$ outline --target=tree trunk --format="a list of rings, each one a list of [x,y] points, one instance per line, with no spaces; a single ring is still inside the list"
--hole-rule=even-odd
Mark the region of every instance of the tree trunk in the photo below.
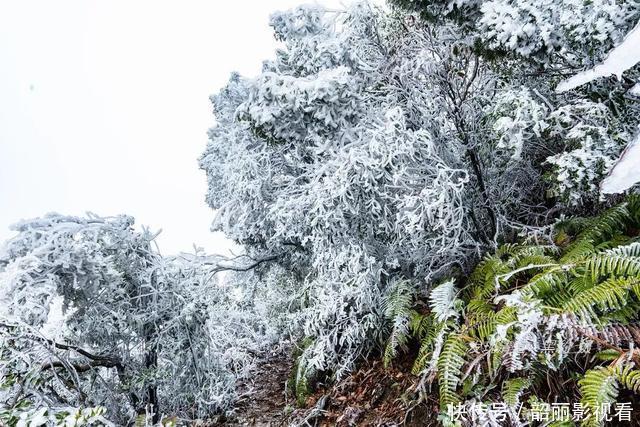
[[[152,383],[147,386],[147,408],[153,412],[152,421],[154,425],[158,424],[160,421],[160,414],[158,406],[158,398],[157,385],[154,378]],[[145,368],[149,371],[155,372],[157,368],[157,349],[155,344],[151,344],[151,348],[146,352],[145,359]],[[148,337],[152,337],[151,333]],[[146,333],[144,338],[147,338]]]

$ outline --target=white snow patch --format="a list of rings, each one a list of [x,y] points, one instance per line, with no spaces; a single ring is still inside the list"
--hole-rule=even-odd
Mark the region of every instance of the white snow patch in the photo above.
[[[560,93],[570,90],[601,77],[615,75],[620,79],[624,71],[632,67],[640,61],[640,21],[627,35],[621,44],[609,52],[606,59],[600,64],[589,70],[583,71],[568,79],[560,83],[556,88],[556,92]],[[639,88],[637,84],[634,89]]]
[[[602,181],[601,186],[602,193],[611,194],[620,193],[628,189],[640,181],[640,132],[631,143],[626,148],[607,178]]]
[[[630,90],[630,94],[634,95],[635,96],[640,96],[640,83],[638,83]]]

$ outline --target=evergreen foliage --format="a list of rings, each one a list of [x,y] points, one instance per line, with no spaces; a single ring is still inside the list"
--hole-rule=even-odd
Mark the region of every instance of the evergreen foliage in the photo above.
[[[422,331],[414,330],[401,341],[422,340],[414,371],[421,372],[424,381],[438,380],[441,409],[445,414],[451,405],[468,404],[479,398],[486,403],[505,403],[511,407],[524,402],[524,415],[548,396],[548,384],[541,380],[551,373],[567,388],[559,395],[570,402],[574,393],[582,396],[582,404],[591,415],[583,425],[602,425],[602,410],[616,402],[619,385],[637,394],[640,388],[635,346],[639,344],[636,323],[640,313],[640,263],[638,248],[638,196],[630,196],[627,201],[592,218],[577,218],[556,224],[554,235],[563,241],[559,245],[513,244],[505,245],[479,263],[464,285],[459,303],[452,305],[456,308],[443,319],[441,315],[443,306],[451,306],[451,294],[445,291],[452,281],[433,289],[429,312],[422,315],[430,326],[446,319],[448,326]],[[462,387],[465,378],[473,378],[474,388]],[[474,420],[462,418],[463,425],[473,425]],[[513,424],[522,421],[511,414]],[[592,358],[594,353],[605,365]],[[419,303],[415,299],[410,307]]]

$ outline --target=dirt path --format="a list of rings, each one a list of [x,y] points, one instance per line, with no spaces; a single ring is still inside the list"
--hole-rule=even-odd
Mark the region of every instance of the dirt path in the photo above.
[[[286,346],[282,348],[274,348],[267,357],[256,366],[254,375],[239,385],[239,393],[247,396],[240,399],[237,405],[236,415],[222,425],[229,426],[238,426],[275,427],[288,425],[287,416],[284,412],[287,405],[294,406],[293,396],[287,395],[286,384],[292,368],[292,362],[290,352]]]
[[[238,401],[234,415],[214,426],[233,426],[282,427],[291,425],[295,419],[295,424],[318,426],[358,426],[385,427],[402,425],[409,426],[437,426],[438,402],[434,401],[425,403],[415,408],[413,404],[417,398],[415,390],[416,377],[409,374],[412,359],[399,360],[397,365],[385,368],[379,359],[366,362],[350,376],[328,387],[320,387],[307,400],[307,408],[295,408],[295,398],[288,392],[286,384],[293,366],[290,348],[275,348],[256,366],[255,371],[249,379],[239,385],[238,390],[241,396],[245,396]]]

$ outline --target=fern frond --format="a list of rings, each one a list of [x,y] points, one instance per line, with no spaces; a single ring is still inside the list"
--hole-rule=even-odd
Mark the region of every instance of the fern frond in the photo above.
[[[563,309],[572,313],[590,316],[595,314],[593,308],[597,307],[603,312],[611,311],[619,309],[626,305],[628,292],[634,285],[638,284],[639,279],[635,278],[617,278],[608,280],[584,291],[578,293],[575,297],[568,301],[563,305]]]
[[[613,275],[618,276],[625,276],[640,275],[640,257],[622,255],[614,253],[602,253],[591,257],[586,260],[586,268],[591,274],[592,280],[596,280],[600,277]]]
[[[494,333],[496,327],[495,312],[491,311],[486,313],[478,313],[472,316],[471,315],[467,316],[466,333],[475,338],[481,341],[485,341],[490,336]]]
[[[415,375],[419,375],[426,369],[429,357],[431,353],[431,342],[423,340],[419,349],[418,354],[413,364],[411,372]]]
[[[409,329],[412,335],[419,340],[422,340],[433,326],[433,317],[429,315],[422,314],[412,309],[409,321]]]
[[[618,383],[616,377],[616,373],[611,369],[602,367],[598,367],[586,372],[583,378],[579,380],[579,386],[582,397],[581,402],[584,408],[588,408],[590,416],[584,421],[583,425],[588,426],[599,426],[603,424],[602,420],[597,419],[596,414],[600,413],[602,408],[611,405],[615,402],[618,395]]]
[[[436,322],[432,315],[429,315],[429,319],[431,327],[427,330],[427,332],[421,340],[419,352],[412,368],[412,372],[414,375],[418,375],[426,369],[429,362],[434,356],[436,357],[439,355],[434,355],[434,351],[436,350],[436,346],[441,345],[448,328],[453,325],[449,323]]]
[[[552,267],[547,271],[537,274],[529,280],[529,282],[523,287],[522,291],[523,295],[538,296],[551,292],[567,283],[568,279],[567,271],[561,266],[556,267]]]
[[[461,378],[461,369],[465,362],[465,357],[467,350],[467,346],[465,342],[459,334],[452,334],[447,337],[437,363],[440,398],[440,405],[442,410],[446,409],[448,404],[455,404],[460,402],[460,398],[456,391]]]
[[[385,315],[388,319],[393,319],[400,315],[408,316],[413,300],[415,292],[413,287],[408,281],[401,281],[397,283],[396,282],[387,295],[382,304]]]
[[[473,271],[470,277],[470,283],[475,295],[485,295],[493,291],[495,284],[495,277],[502,274],[508,273],[511,269],[502,259],[496,256],[487,256]]]
[[[514,266],[516,269],[531,266],[539,266],[551,264],[555,264],[556,260],[550,256],[541,254],[533,254],[520,258],[518,258]]]
[[[512,322],[517,319],[517,311],[516,307],[510,306],[505,306],[496,313],[495,320],[498,325],[504,325]]]
[[[522,264],[522,259],[530,257],[545,257],[557,253],[558,249],[556,246],[548,245],[511,245],[510,256],[507,261],[512,267]]]
[[[391,290],[383,302],[383,306],[386,318],[392,321],[392,329],[386,345],[383,357],[384,366],[388,366],[396,356],[399,348],[405,349],[409,338],[409,333],[410,321],[413,311],[411,308],[414,296],[414,290],[409,282],[398,282]]]
[[[515,307],[507,306],[496,312],[492,311],[484,313],[478,313],[467,315],[467,327],[466,332],[471,336],[481,341],[485,341],[496,332],[497,325],[504,325],[513,322],[517,320],[517,311]]]
[[[515,243],[505,243],[496,249],[495,253],[495,257],[497,257],[501,259],[513,257],[517,252],[521,246]]]
[[[556,234],[560,233],[564,233],[568,235],[574,236],[578,235],[591,225],[593,224],[594,220],[593,218],[577,217],[571,217],[557,222],[554,226],[554,231]]]
[[[563,288],[559,288],[551,292],[544,296],[544,302],[547,306],[556,308],[561,307],[571,300],[573,295]]]
[[[616,360],[621,356],[621,352],[618,351],[613,349],[607,349],[600,351],[594,355],[595,358],[601,361],[608,361],[608,362]]]
[[[520,398],[522,394],[526,389],[530,387],[532,383],[529,378],[514,378],[506,380],[503,384],[502,391],[502,398],[504,402],[511,407],[517,406],[520,402]]]
[[[573,243],[567,250],[564,255],[560,258],[560,262],[565,263],[569,263],[577,260],[581,260],[597,252],[596,248],[592,241],[588,240],[582,240]]]
[[[429,297],[429,304],[431,309],[435,316],[436,320],[443,322],[452,317],[457,317],[458,313],[454,308],[455,301],[458,291],[455,285],[455,280],[451,279],[439,285],[431,290]]]
[[[590,253],[596,252],[596,245],[612,238],[612,237],[625,231],[626,226],[630,219],[629,212],[627,208],[627,204],[620,204],[606,211],[592,221],[577,237],[574,242],[569,245],[560,261],[566,263],[586,257]]]
[[[407,319],[403,317],[397,317],[395,321],[383,355],[383,362],[385,367],[388,367],[391,362],[397,355],[399,349],[406,349],[406,346],[409,339]]]
[[[478,297],[469,301],[465,308],[468,316],[479,315],[491,313],[494,311],[494,306],[485,299],[480,297]]]
[[[626,388],[631,391],[635,393],[640,393],[640,370],[633,369],[633,365],[629,365],[622,367],[616,367],[616,375],[619,382]]]
[[[556,252],[557,248],[553,246],[520,245],[508,244],[498,249],[495,256],[488,256],[481,262],[471,275],[472,292],[470,298],[486,299],[499,290],[498,288],[510,282],[504,276],[511,278],[517,276],[508,274],[516,270],[521,269],[525,272],[534,271],[534,266],[541,265],[555,264],[555,260],[547,254]],[[528,270],[527,267],[533,267]]]
[[[579,235],[577,240],[588,240],[596,242],[602,242],[625,230],[630,218],[628,207],[628,203],[622,203],[611,208],[604,212],[594,219],[594,222]]]
[[[621,308],[610,313],[604,314],[600,316],[600,323],[605,324],[620,324],[625,325],[636,320],[640,311],[640,301],[631,298],[627,298],[627,302],[625,306]]]
[[[640,242],[633,242],[628,244],[615,247],[607,250],[604,254],[613,255],[623,256],[630,257],[640,257]]]
[[[584,274],[584,272],[579,273],[573,278],[569,282],[567,290],[573,295],[579,293],[588,289],[592,288],[595,284],[590,275]]]

